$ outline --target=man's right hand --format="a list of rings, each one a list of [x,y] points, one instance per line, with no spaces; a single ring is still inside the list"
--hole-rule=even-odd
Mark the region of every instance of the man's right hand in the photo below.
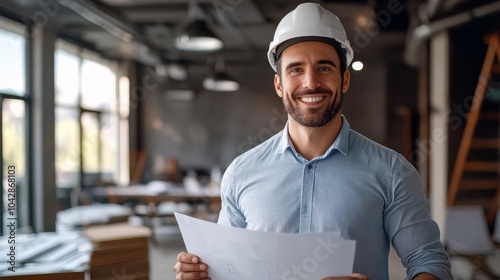
[[[177,263],[174,265],[173,270],[176,274],[176,280],[188,279],[195,280],[210,280],[207,273],[208,265],[204,263],[200,262],[200,258],[198,256],[184,252],[182,252],[177,255]]]
[[[201,262],[198,256],[184,252],[182,252],[177,255],[177,263],[174,265],[173,270],[176,274],[176,280],[190,279],[193,280],[210,280],[207,272],[208,268],[207,264]],[[339,279],[337,280],[346,279],[368,279],[364,274],[353,273],[351,277],[345,278],[346,277],[336,278],[323,278],[322,280],[331,280]]]

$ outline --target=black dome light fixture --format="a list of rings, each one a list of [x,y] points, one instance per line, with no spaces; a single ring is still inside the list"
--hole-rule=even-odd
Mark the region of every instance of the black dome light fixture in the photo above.
[[[222,58],[218,57],[215,64],[215,71],[213,71],[204,79],[203,84],[203,88],[207,90],[221,92],[226,92],[235,91],[239,90],[240,86],[238,82],[230,75],[224,71],[224,62]]]
[[[178,50],[198,52],[208,52],[217,51],[223,48],[224,44],[207,25],[206,21],[201,18],[202,14],[201,9],[197,6],[195,2],[190,2],[189,11],[188,10],[190,21],[185,26],[180,34],[175,39],[174,45]]]

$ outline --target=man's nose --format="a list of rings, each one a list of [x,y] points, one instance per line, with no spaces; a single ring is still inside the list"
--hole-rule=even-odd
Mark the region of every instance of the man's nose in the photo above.
[[[321,86],[321,83],[319,78],[316,73],[313,72],[315,71],[307,71],[304,76],[303,82],[302,86],[305,88],[315,89]]]

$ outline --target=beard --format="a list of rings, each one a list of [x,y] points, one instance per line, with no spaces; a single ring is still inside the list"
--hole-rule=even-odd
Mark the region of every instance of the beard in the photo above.
[[[303,126],[308,127],[321,127],[325,125],[333,119],[340,111],[342,107],[343,99],[343,93],[338,93],[340,94],[336,94],[333,103],[330,103],[327,108],[310,108],[301,111],[296,104],[295,104],[288,99],[283,98],[283,103],[286,110],[289,115],[298,123]],[[317,88],[319,89],[297,91],[292,94],[292,99],[296,99],[301,96],[305,96],[309,94],[327,94],[332,97],[333,93],[330,89],[321,88]]]

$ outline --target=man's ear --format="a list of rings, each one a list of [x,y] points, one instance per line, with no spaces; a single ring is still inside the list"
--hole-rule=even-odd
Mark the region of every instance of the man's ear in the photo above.
[[[346,70],[344,73],[343,77],[342,92],[342,93],[346,93],[349,87],[350,83],[350,74],[349,70]]]
[[[281,85],[280,78],[278,74],[275,74],[274,79],[274,84],[276,92],[280,97],[283,97],[282,87]]]

